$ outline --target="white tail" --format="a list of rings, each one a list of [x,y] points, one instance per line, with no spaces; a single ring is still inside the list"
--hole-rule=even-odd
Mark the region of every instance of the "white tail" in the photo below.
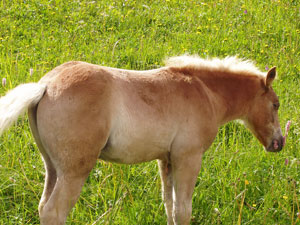
[[[37,83],[30,83],[24,84],[18,86],[14,89],[10,91],[4,96],[0,98],[0,137],[3,132],[11,126],[13,122],[15,122],[18,118],[21,115],[27,110],[29,106],[37,104],[42,97],[45,91],[46,87],[45,85]]]

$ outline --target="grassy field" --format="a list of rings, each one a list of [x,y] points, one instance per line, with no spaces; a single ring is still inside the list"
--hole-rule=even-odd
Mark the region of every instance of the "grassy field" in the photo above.
[[[274,84],[274,88],[280,98],[281,106],[279,115],[282,128],[287,120],[293,120],[286,148],[278,154],[267,153],[254,137],[240,124],[233,122],[222,127],[214,143],[204,157],[203,165],[194,191],[192,224],[300,224],[300,154],[299,145],[300,131],[299,127],[300,103],[299,79],[300,75],[300,0],[245,0],[185,1],[181,0],[149,1],[118,0],[87,1],[35,0],[31,1],[3,0],[0,3],[0,79],[6,78],[6,85],[0,87],[0,95],[21,83],[39,80],[47,71],[64,62],[71,60],[80,60],[113,67],[141,70],[156,68],[163,65],[164,58],[185,53],[197,54],[203,57],[237,55],[243,58],[254,60],[262,71],[276,65],[279,77]],[[160,182],[156,162],[128,166],[99,162],[91,173],[83,190],[80,199],[68,218],[67,224],[120,224],[124,225],[166,224],[166,218],[161,197]],[[42,192],[44,177],[44,168],[37,148],[29,129],[26,116],[0,138],[0,224],[39,224],[37,207]]]

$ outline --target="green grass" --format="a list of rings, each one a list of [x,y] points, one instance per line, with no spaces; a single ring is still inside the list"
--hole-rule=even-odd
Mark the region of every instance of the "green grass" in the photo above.
[[[1,94],[21,83],[39,80],[46,72],[65,61],[74,60],[81,60],[108,66],[131,69],[149,69],[161,66],[165,57],[187,53],[199,55],[203,57],[235,55],[256,61],[260,70],[277,65],[279,77],[273,86],[281,100],[280,117],[282,128],[288,119],[293,120],[286,148],[278,154],[267,153],[254,137],[242,125],[233,122],[221,128],[215,141],[204,157],[203,165],[194,191],[192,224],[293,224],[300,223],[297,213],[300,212],[300,188],[299,113],[300,93],[299,89],[300,53],[300,2],[296,0],[255,0],[183,1],[175,0],[157,1],[111,1],[107,0],[97,1],[45,1],[11,1],[1,0],[0,5],[0,78],[7,78],[7,85],[0,87]],[[160,182],[157,165],[153,162],[139,165],[128,166],[99,162],[90,175],[83,189],[81,197],[68,218],[67,224],[156,224],[166,224],[166,218],[160,192]],[[31,135],[26,116],[0,138],[0,224],[39,224],[37,208],[43,187],[44,169],[38,150]]]

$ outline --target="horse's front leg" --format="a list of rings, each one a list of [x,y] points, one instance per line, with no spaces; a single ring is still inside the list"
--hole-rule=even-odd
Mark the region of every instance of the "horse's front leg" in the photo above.
[[[186,225],[190,224],[190,220],[192,212],[192,197],[195,185],[199,171],[201,167],[202,156],[202,152],[198,150],[192,150],[190,151],[185,151],[180,154],[175,154],[171,155],[172,170],[173,180],[173,193],[174,191],[173,200],[173,217],[175,225]]]
[[[172,172],[172,167],[169,160],[167,159],[165,160],[158,160],[158,164],[159,166],[161,179],[162,185],[162,197],[163,199],[166,212],[168,221],[167,225],[174,225],[172,214],[173,208],[172,189],[173,189]]]

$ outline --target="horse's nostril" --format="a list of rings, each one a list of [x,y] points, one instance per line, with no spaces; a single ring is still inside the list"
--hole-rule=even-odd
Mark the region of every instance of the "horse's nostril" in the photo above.
[[[275,138],[273,141],[273,147],[276,151],[278,149],[280,144],[279,141],[278,142]]]
[[[282,135],[279,139],[274,139],[272,143],[273,143],[273,149],[277,151],[283,150],[282,149],[284,145],[284,139]]]

